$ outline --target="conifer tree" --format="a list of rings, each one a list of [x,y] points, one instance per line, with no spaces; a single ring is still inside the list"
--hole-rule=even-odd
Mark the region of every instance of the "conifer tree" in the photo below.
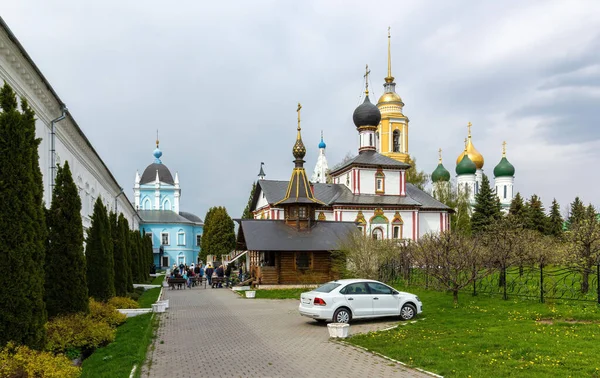
[[[535,230],[543,234],[547,234],[548,224],[548,219],[545,213],[545,210],[542,203],[540,199],[537,195],[533,194],[531,198],[527,202],[525,208],[525,225],[524,225],[526,229]]]
[[[578,196],[570,205],[570,211],[567,220],[567,226],[569,229],[576,223],[585,219],[586,215],[586,209],[583,203]]]
[[[247,206],[246,206],[242,215],[242,219],[253,219],[254,217],[251,210],[251,206],[254,195],[256,188],[256,182],[253,182],[252,187],[248,201]]]
[[[124,254],[123,265],[123,271],[125,275],[126,283],[126,288],[127,292],[133,292],[133,288],[132,263],[132,257],[130,247],[130,236],[129,225],[127,219],[121,213],[118,219],[118,225],[123,242]]]
[[[44,273],[46,230],[43,200],[43,183],[39,163],[38,147],[41,140],[35,137],[35,115],[25,100],[21,100],[21,109],[17,109],[17,99],[11,87],[6,82],[0,92],[0,194],[0,269],[1,273],[0,286],[0,347],[12,340],[19,344],[24,344],[32,348],[39,349],[44,346],[46,333],[44,326],[47,316],[44,300]]]
[[[205,226],[202,238],[202,251],[204,258],[208,255],[214,255],[219,257],[224,254],[229,254],[235,247],[235,239],[234,224],[224,207],[215,207],[208,211],[213,210],[212,214],[207,214],[207,218],[205,220]]]
[[[201,238],[201,244],[200,248],[199,255],[200,260],[206,262],[208,253],[204,247],[204,245],[211,245],[211,240],[212,235],[209,231],[211,224],[211,219],[217,208],[212,206],[207,212],[204,221],[203,232]]]
[[[548,219],[548,223],[547,234],[557,237],[562,236],[563,230],[563,225],[564,221],[560,213],[560,207],[556,199],[553,199],[552,205]]]
[[[87,273],[88,287],[89,295],[99,301],[105,301],[115,296],[114,279],[114,262],[110,226],[105,206],[99,196],[94,205],[94,210],[91,219],[91,227],[89,228],[86,243],[86,253]]]
[[[525,205],[522,197],[518,191],[511,203],[509,210],[509,215],[513,222],[519,225],[524,226],[525,220]]]
[[[479,193],[475,194],[475,204],[473,207],[473,213],[471,219],[471,228],[474,233],[477,233],[485,230],[489,226],[502,217],[501,206],[498,198],[492,189],[491,189],[488,177],[484,174],[482,178],[482,181]]]
[[[56,179],[50,208],[47,213],[48,245],[46,252],[45,267],[46,271],[45,280],[45,301],[49,317],[65,314],[69,314],[81,312],[85,313],[89,312],[89,304],[86,274],[86,263],[83,245],[84,236],[81,215],[81,202],[76,184],[73,180],[68,161],[65,162],[63,167],[58,166]]]
[[[114,212],[110,212],[111,231],[113,242],[114,268],[114,274],[115,296],[126,296],[128,289],[127,282],[128,272],[128,267],[126,255],[126,242],[122,230],[124,217],[121,213],[118,218]]]

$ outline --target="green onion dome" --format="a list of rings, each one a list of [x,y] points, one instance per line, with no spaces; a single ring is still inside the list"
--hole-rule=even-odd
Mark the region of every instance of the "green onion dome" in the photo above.
[[[456,171],[457,175],[474,174],[475,174],[477,170],[477,166],[475,164],[469,157],[466,153],[460,162],[456,167]]]
[[[497,177],[513,177],[515,173],[515,169],[513,165],[509,162],[505,156],[504,156],[498,164],[494,169],[494,176]]]
[[[446,170],[441,161],[433,172],[431,176],[432,180],[434,183],[440,181],[450,181],[450,172]]]

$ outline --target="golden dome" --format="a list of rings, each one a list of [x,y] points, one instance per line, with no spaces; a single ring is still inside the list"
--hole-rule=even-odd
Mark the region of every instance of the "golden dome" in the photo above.
[[[393,92],[387,92],[382,95],[378,101],[378,104],[393,102],[402,102],[401,98],[397,93]]]
[[[458,165],[462,159],[465,154],[467,154],[472,162],[476,165],[477,169],[482,169],[484,165],[484,160],[483,156],[479,153],[473,145],[470,134],[467,140],[466,151],[461,152],[457,159],[456,164]]]

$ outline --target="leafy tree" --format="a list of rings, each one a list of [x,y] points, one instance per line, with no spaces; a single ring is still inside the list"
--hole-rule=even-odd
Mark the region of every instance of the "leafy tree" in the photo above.
[[[406,170],[406,182],[415,185],[418,189],[424,190],[429,181],[429,175],[423,171],[418,171],[416,165],[416,158],[409,157],[410,168]]]
[[[114,259],[113,255],[110,225],[105,207],[100,197],[98,197],[94,205],[94,210],[91,219],[91,227],[89,228],[86,243],[87,278],[89,295],[95,299],[101,301],[106,301],[115,296],[114,277]]]
[[[586,214],[586,209],[583,203],[578,196],[570,205],[570,209],[567,220],[567,228],[570,229],[572,225],[584,219]]]
[[[384,272],[381,268],[388,262],[392,260],[398,261],[404,259],[405,262],[408,256],[406,247],[399,245],[396,240],[391,239],[377,240],[358,232],[354,232],[346,236],[341,242],[339,246],[339,250],[332,255],[334,264],[332,270],[341,274],[342,277],[362,277],[370,279],[387,281],[390,277],[384,277]],[[410,266],[408,262],[404,265]]]
[[[475,196],[475,203],[473,207],[473,213],[471,219],[471,229],[475,234],[484,230],[502,217],[501,206],[498,198],[493,190],[491,189],[488,177],[484,174],[479,192]]]
[[[229,254],[235,247],[235,241],[234,223],[224,207],[215,207],[210,209],[205,219],[205,223],[202,238],[201,260],[206,261],[206,255],[211,255],[220,256],[224,254]]]
[[[455,210],[450,216],[450,228],[455,232],[459,232],[466,235],[471,235],[471,216],[469,200],[469,194],[468,190],[457,190],[454,182],[437,182],[432,194],[438,201]]]
[[[582,282],[581,291],[586,294],[589,290],[589,276],[592,271],[592,267],[597,264],[600,258],[600,224],[597,218],[597,213],[591,203],[585,210],[583,217],[572,224],[570,231],[565,233],[567,244],[569,261],[579,269],[582,275]]]
[[[472,237],[449,231],[437,234],[428,234],[412,244],[413,254],[416,266],[426,269],[428,274],[436,280],[439,285],[452,292],[455,306],[458,302],[458,291],[470,285],[475,281],[489,274],[491,270],[488,266],[488,257],[478,236]]]
[[[518,191],[511,203],[509,210],[509,215],[512,221],[518,224],[523,225],[525,224],[525,205],[522,197]]]
[[[556,237],[561,237],[563,233],[563,225],[564,221],[560,213],[560,207],[556,199],[553,199],[552,205],[548,219],[547,230],[547,234]]]
[[[531,198],[527,202],[525,206],[525,228],[532,230],[538,231],[542,234],[546,234],[548,227],[548,219],[545,213],[543,205],[540,199],[537,195],[533,194]]]
[[[49,317],[80,312],[89,313],[89,303],[86,273],[86,263],[83,245],[84,240],[81,213],[81,201],[67,161],[66,160],[63,167],[58,166],[51,206],[47,213],[48,239],[45,267],[46,271],[45,280],[45,301]]]
[[[44,273],[46,230],[43,200],[43,183],[39,163],[38,147],[40,142],[35,133],[35,115],[25,99],[21,100],[20,111],[17,106],[17,98],[10,86],[6,82],[0,91],[0,177],[0,264],[1,277],[0,284],[0,347],[12,340],[19,344],[23,344],[35,349],[44,347],[46,333],[44,326],[47,316],[44,300]]]
[[[256,182],[253,182],[252,187],[248,201],[247,205],[242,215],[242,219],[253,219],[254,217],[251,210],[251,205],[254,195],[256,188]]]

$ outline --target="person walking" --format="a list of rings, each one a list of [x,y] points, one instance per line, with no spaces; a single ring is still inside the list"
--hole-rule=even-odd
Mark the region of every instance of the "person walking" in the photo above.
[[[221,288],[223,287],[222,284],[224,278],[225,272],[222,264],[216,270],[216,274],[219,279],[219,282],[217,288]]]
[[[239,269],[238,276],[240,283],[240,285],[243,281],[243,272],[242,265],[240,265]]]

